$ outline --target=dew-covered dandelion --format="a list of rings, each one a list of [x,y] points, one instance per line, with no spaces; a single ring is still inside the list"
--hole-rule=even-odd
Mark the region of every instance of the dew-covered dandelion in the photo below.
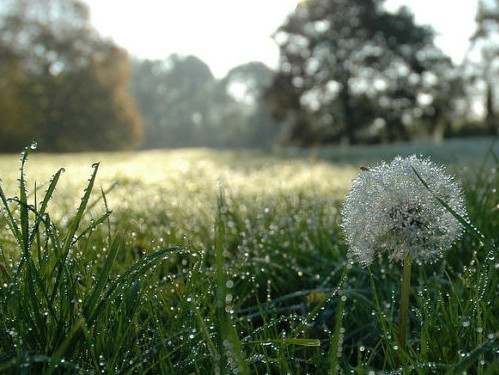
[[[403,261],[403,272],[401,290],[399,322],[397,339],[401,349],[405,349],[409,306],[411,267],[413,260],[422,263],[433,260],[449,248],[460,236],[464,228],[452,213],[466,218],[466,212],[462,193],[456,181],[445,173],[444,168],[434,164],[429,160],[412,155],[406,158],[397,157],[389,164],[384,162],[370,169],[364,168],[362,173],[353,182],[342,209],[343,227],[351,257],[366,265],[371,264],[377,254],[387,254],[390,259]],[[443,206],[442,201],[448,206]]]
[[[433,260],[449,248],[461,235],[463,228],[459,221],[437,200],[436,195],[459,215],[465,217],[466,213],[462,192],[456,181],[445,173],[444,168],[429,161],[413,155],[406,158],[397,157],[389,164],[384,162],[362,172],[354,181],[342,208],[342,224],[351,257],[368,266],[378,254],[386,254],[391,260],[404,260],[408,255],[414,260],[421,263]],[[424,185],[418,175],[428,186]]]

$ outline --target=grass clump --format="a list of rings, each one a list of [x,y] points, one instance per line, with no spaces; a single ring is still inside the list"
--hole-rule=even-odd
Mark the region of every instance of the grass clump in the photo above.
[[[173,254],[181,253],[180,249],[173,248],[158,251],[145,257],[119,275],[110,276],[116,256],[123,249],[123,236],[119,234],[102,249],[106,254],[101,261],[89,259],[84,252],[83,239],[87,240],[98,226],[109,218],[109,210],[82,228],[82,219],[89,202],[99,165],[95,164],[77,211],[64,231],[53,223],[47,209],[63,169],[59,170],[52,178],[40,203],[35,188],[32,205],[29,200],[24,171],[30,148],[22,153],[18,197],[7,198],[0,186],[1,209],[11,236],[2,237],[1,251],[2,287],[0,291],[2,320],[0,324],[1,342],[0,372],[52,373],[56,371],[80,372],[88,366],[95,369],[117,370],[123,367],[123,361],[138,352],[124,345],[137,339],[136,325],[143,319],[135,316],[136,307],[148,287],[140,280],[163,259]]]
[[[497,370],[497,241],[498,225],[497,162],[492,151],[487,162],[464,180],[469,217],[480,232],[479,236],[470,226],[461,240],[439,261],[423,267],[414,262],[412,270],[407,348],[401,351],[397,341],[401,268],[383,259],[366,268],[350,262],[340,226],[339,208],[356,167],[308,161],[302,158],[285,159],[198,150],[120,156],[83,155],[84,161],[102,156],[107,167],[93,166],[88,180],[66,184],[60,169],[43,188],[28,182],[28,148],[22,157],[19,181],[0,191],[3,216],[0,220],[0,373],[82,373],[245,374],[262,373],[277,374],[405,373],[494,374]],[[146,165],[151,165],[140,179],[133,168]],[[58,161],[57,156],[41,155],[43,162]],[[132,169],[128,173],[120,164],[126,157]],[[225,187],[217,187],[216,177],[224,178]],[[82,198],[74,198],[75,188],[83,190]],[[104,185],[98,192],[98,169]],[[75,160],[68,167],[81,171]]]

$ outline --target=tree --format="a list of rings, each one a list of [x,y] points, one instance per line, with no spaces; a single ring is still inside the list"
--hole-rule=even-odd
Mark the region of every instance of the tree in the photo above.
[[[28,144],[31,136],[30,132],[31,128],[29,121],[25,114],[29,112],[29,105],[24,101],[20,100],[21,96],[21,88],[26,86],[22,65],[9,49],[0,44],[0,150],[6,152],[11,152],[20,150]]]
[[[476,17],[477,29],[475,33],[472,37],[472,49],[480,51],[480,60],[473,65],[472,81],[482,82],[485,113],[485,124],[490,134],[497,134],[499,125],[498,112],[496,108],[499,97],[499,93],[496,88],[499,80],[499,47],[498,43],[499,35],[499,0],[481,0],[478,4],[477,16]]]
[[[439,66],[439,71],[452,69],[452,61],[433,45],[433,31],[428,27],[415,25],[412,14],[404,7],[394,14],[383,9],[383,0],[310,0],[299,4],[295,11],[275,33],[275,39],[280,48],[280,65],[272,85],[266,93],[266,102],[277,121],[282,125],[290,140],[304,144],[338,142],[345,139],[351,144],[364,141],[408,139],[413,132],[421,132],[421,125],[429,132],[438,101],[434,101],[438,87],[442,86],[442,77],[435,73],[434,67]]]
[[[149,148],[176,147],[188,147],[197,146],[199,140],[204,138],[201,133],[203,126],[207,121],[211,103],[213,99],[212,93],[215,80],[209,68],[204,62],[193,56],[181,56],[175,54],[163,61],[135,61],[133,65],[132,76],[130,84],[130,92],[136,100],[144,118],[146,133],[144,147]]]
[[[235,145],[247,147],[270,147],[275,139],[276,133],[276,126],[263,100],[263,95],[272,82],[273,76],[273,71],[263,63],[259,62],[251,62],[232,68],[220,83],[224,92],[232,96],[239,104],[244,115],[243,119],[240,126],[242,127],[240,137],[244,142]]]
[[[66,151],[129,149],[140,143],[142,132],[141,120],[126,89],[128,74],[128,58],[126,52],[109,41],[101,39],[90,26],[87,7],[78,0],[43,0],[34,3],[26,0],[9,3],[8,11],[3,14],[0,25],[0,55],[10,57],[0,61],[0,83],[10,89],[0,95],[0,106],[2,110],[0,117],[0,126],[3,130],[2,136],[7,140],[15,138],[17,148],[21,142],[27,144],[34,137],[46,150]],[[8,128],[20,124],[24,130],[22,136],[9,132]]]
[[[262,88],[270,82],[273,73],[261,63],[250,63],[234,68],[222,80],[216,80],[206,64],[196,57],[173,55],[162,61],[134,61],[129,90],[137,102],[143,117],[146,133],[144,148],[183,147],[255,147],[265,145],[270,141],[273,127],[269,125],[269,117],[265,108],[260,105]]]

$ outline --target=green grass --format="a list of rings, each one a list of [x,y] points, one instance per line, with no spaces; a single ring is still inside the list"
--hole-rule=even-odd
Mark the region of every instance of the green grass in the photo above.
[[[402,265],[382,260],[367,268],[349,262],[339,223],[341,202],[359,168],[407,150],[402,146],[325,149],[313,156],[302,151],[273,154],[211,151],[202,149],[132,153],[55,155],[32,153],[23,157],[23,175],[19,171],[18,155],[0,155],[2,182],[0,228],[0,373],[55,373],[274,374],[385,374],[495,374],[499,370],[498,345],[497,241],[499,232],[497,143],[491,146],[490,138],[471,141],[453,141],[439,146],[411,144],[411,151],[432,155],[436,161],[446,162],[465,188],[471,223],[462,240],[433,265],[413,265],[408,342],[403,350],[396,345]]]

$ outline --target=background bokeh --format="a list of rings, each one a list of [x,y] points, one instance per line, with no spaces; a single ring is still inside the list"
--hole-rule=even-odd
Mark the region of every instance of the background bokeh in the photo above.
[[[441,140],[445,138],[497,134],[499,51],[499,1],[481,0],[476,3],[474,20],[449,5],[446,13],[439,7],[441,18],[462,17],[463,29],[473,29],[467,40],[462,34],[438,35],[431,25],[420,24],[422,5],[413,8],[421,13],[417,18],[403,1],[363,0],[327,0],[279,1],[275,5],[252,7],[246,2],[214,2],[212,6],[191,1],[188,6],[169,2],[161,9],[153,2],[106,2],[105,6],[92,1],[70,0],[5,0],[0,6],[0,152],[18,152],[34,139],[44,151],[66,152],[96,150],[126,150],[188,147],[243,148],[271,148],[293,145],[316,147],[325,144],[387,143],[416,140]],[[271,64],[272,47],[259,41],[271,26],[277,25],[267,36],[273,40],[275,64]],[[127,37],[112,34],[124,29],[102,26],[104,15],[108,25],[128,25]],[[189,48],[209,58],[211,66],[190,52]],[[127,50],[115,40],[128,44],[137,50]],[[172,27],[160,30],[161,20]],[[261,44],[262,55],[253,55]],[[165,51],[163,58],[144,57],[158,55]],[[138,13],[135,19],[130,16],[133,9]]]

